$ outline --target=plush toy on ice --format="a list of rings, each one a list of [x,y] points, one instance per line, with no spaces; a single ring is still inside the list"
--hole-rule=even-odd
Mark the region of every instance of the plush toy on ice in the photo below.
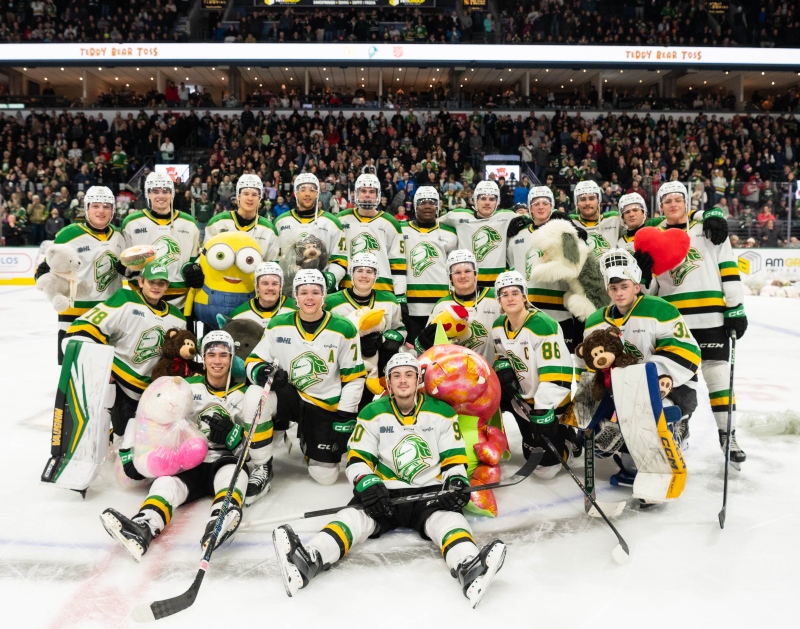
[[[197,467],[204,460],[208,447],[206,437],[188,420],[192,413],[193,397],[190,383],[179,377],[161,377],[150,384],[140,399],[134,421],[130,422],[124,440],[125,444],[132,442],[132,448],[120,448],[120,460],[126,477],[136,480],[172,475]]]

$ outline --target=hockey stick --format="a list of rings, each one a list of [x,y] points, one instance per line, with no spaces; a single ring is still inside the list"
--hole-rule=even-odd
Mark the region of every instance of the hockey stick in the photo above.
[[[726,442],[725,457],[724,476],[723,503],[722,508],[718,515],[719,523],[722,530],[724,528],[726,517],[728,486],[728,481],[730,458],[730,447],[732,427],[732,415],[734,395],[733,389],[734,383],[735,349],[737,335],[734,329],[731,333],[730,369],[729,398],[726,433]]]
[[[594,499],[589,493],[570,467],[559,453],[548,437],[542,437],[550,450],[556,457],[562,466],[571,476],[576,483],[581,489],[586,497],[590,500],[593,506],[615,534],[619,542],[612,552],[612,556],[617,563],[623,564],[628,561],[630,554],[628,545]]]
[[[248,455],[253,436],[270,392],[273,376],[270,374],[261,394],[260,400],[246,437],[226,494],[220,508],[220,513],[200,564],[198,571],[192,584],[187,591],[177,596],[167,599],[141,604],[134,608],[131,614],[132,619],[137,622],[151,622],[180,612],[191,606],[195,601],[206,572],[226,515],[228,511],[239,474],[243,468]]]
[[[501,481],[478,486],[471,486],[460,489],[451,489],[443,490],[439,489],[392,498],[391,503],[395,505],[428,500],[433,500],[450,493],[469,493],[502,488],[518,484],[528,477],[539,464],[544,455],[544,449],[535,447],[530,453],[529,457],[524,465],[508,479]],[[346,508],[362,509],[362,505],[346,505],[337,507],[267,519],[258,520],[243,524],[238,530],[247,530],[263,526],[328,515],[333,515]]]

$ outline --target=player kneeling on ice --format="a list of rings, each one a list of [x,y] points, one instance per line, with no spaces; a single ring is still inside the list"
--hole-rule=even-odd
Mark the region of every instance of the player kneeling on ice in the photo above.
[[[339,475],[339,464],[356,423],[357,407],[363,392],[366,373],[361,357],[358,331],[350,321],[325,309],[326,280],[319,270],[300,270],[293,279],[293,295],[299,311],[277,315],[272,318],[261,340],[246,361],[246,368],[249,379],[260,386],[266,383],[275,362],[287,368],[275,371],[272,389],[277,394],[277,416],[283,420],[297,422],[301,449],[308,459],[309,475],[324,486],[335,483]]]
[[[467,459],[455,411],[447,404],[418,391],[420,369],[418,361],[409,353],[398,353],[389,360],[386,370],[389,395],[371,403],[359,413],[356,427],[348,444],[347,477],[354,486],[353,506],[340,511],[334,520],[304,546],[289,525],[278,526],[273,533],[273,542],[287,593],[290,597],[320,573],[342,558],[354,545],[400,527],[414,529],[425,539],[430,539],[439,546],[452,575],[459,580],[465,595],[476,607],[504,560],[506,549],[502,541],[494,540],[480,550],[475,545],[469,525],[461,512],[469,499],[466,471]],[[449,490],[437,499],[394,504],[391,500],[419,492],[419,488],[441,486],[443,490]]]
[[[213,497],[212,509],[201,544],[205,545],[212,534],[237,462],[236,452],[245,435],[242,421],[250,421],[258,406],[261,393],[259,387],[248,387],[243,383],[231,382],[230,371],[234,348],[233,339],[226,331],[212,331],[204,337],[201,350],[206,368],[206,376],[194,376],[187,379],[191,386],[194,400],[191,418],[208,440],[208,451],[204,461],[199,466],[172,476],[159,477],[153,482],[148,495],[137,514],[130,519],[113,509],[106,509],[101,516],[103,527],[138,561],[145,554],[153,538],[157,537],[169,523],[175,508],[203,497]],[[255,468],[248,482],[248,466],[239,476],[216,545],[220,545],[236,531],[241,519],[241,508],[245,493],[248,505],[268,490],[271,476],[272,424],[270,409],[264,409],[251,443],[250,466]],[[130,461],[124,467],[126,474],[137,481],[142,479],[133,465],[131,452]]]
[[[545,454],[541,465],[533,472],[543,478],[553,478],[560,469],[560,463],[547,446],[545,439],[549,439],[566,461],[571,456],[576,434],[572,428],[559,422],[570,401],[573,375],[572,359],[567,349],[562,330],[554,319],[532,306],[527,299],[527,287],[525,279],[516,271],[500,273],[495,284],[495,292],[503,314],[495,320],[492,331],[496,354],[494,367],[501,385],[501,409],[514,413],[523,441],[523,453],[527,459],[534,448],[543,447]]]

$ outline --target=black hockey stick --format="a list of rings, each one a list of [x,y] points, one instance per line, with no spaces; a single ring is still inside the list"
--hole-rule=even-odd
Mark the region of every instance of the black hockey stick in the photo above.
[[[728,481],[730,458],[730,447],[732,427],[732,415],[734,395],[733,389],[734,383],[735,347],[737,335],[734,329],[731,334],[730,369],[729,396],[726,435],[725,462],[724,471],[723,505],[718,515],[719,523],[722,530],[724,528],[726,517],[726,513],[728,489]]]
[[[536,448],[530,451],[529,457],[524,465],[508,479],[493,483],[477,486],[469,486],[462,489],[449,489],[445,490],[439,489],[392,498],[391,503],[395,505],[428,500],[433,500],[450,493],[469,493],[495,489],[516,485],[528,477],[539,464],[544,455],[544,449]],[[346,508],[362,509],[362,505],[345,505],[337,507],[278,517],[253,521],[241,526],[240,529],[250,529],[265,525],[278,524],[303,519],[335,514]]]
[[[616,528],[611,522],[594,499],[581,482],[570,467],[559,453],[548,437],[543,438],[548,447],[559,461],[564,469],[570,474],[572,478],[581,489],[586,497],[590,500],[593,506],[615,534],[619,542],[612,552],[613,557],[617,563],[622,564],[628,561],[630,554],[628,546]]]
[[[192,584],[187,591],[175,597],[148,603],[143,603],[134,608],[131,615],[132,619],[137,622],[149,622],[175,614],[184,610],[191,606],[195,601],[206,572],[226,515],[228,511],[238,477],[244,466],[256,428],[267,400],[274,375],[270,375],[260,397],[259,403],[247,434],[226,494],[220,508],[220,513],[200,564],[199,569]]]

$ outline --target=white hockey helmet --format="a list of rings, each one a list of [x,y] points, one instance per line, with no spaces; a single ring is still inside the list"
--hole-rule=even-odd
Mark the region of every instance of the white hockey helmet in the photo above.
[[[281,285],[282,287],[284,279],[283,272],[279,264],[272,262],[261,262],[256,268],[254,275],[255,284],[257,284],[260,277],[268,275],[274,275],[279,277]]]
[[[147,175],[145,182],[145,195],[149,196],[151,190],[155,188],[164,188],[168,189],[171,196],[174,196],[175,192],[173,180],[166,174],[158,172],[152,172]]]
[[[236,196],[238,197],[243,189],[254,189],[258,191],[261,199],[263,196],[263,183],[259,175],[253,174],[244,174],[239,177],[236,186]]]
[[[524,295],[527,294],[527,285],[523,276],[518,271],[507,271],[500,274],[495,281],[495,294],[497,299],[499,300],[502,289],[512,286],[518,286]]]
[[[319,180],[315,174],[311,173],[301,173],[296,176],[294,182],[293,189],[296,196],[298,190],[301,186],[306,184],[310,184],[314,186],[318,193],[320,189],[320,184]]]
[[[494,196],[499,203],[500,192],[499,188],[494,181],[484,180],[477,184],[473,192],[473,204],[477,204],[478,198],[483,195]]]
[[[684,184],[678,181],[669,181],[660,186],[657,193],[657,204],[658,208],[661,208],[664,197],[670,194],[679,193],[682,195],[687,206],[689,201],[688,192]]]
[[[370,252],[363,252],[352,257],[349,262],[349,270],[351,274],[358,268],[363,267],[372,268],[375,272],[376,277],[379,269],[377,256]]]
[[[207,350],[212,347],[221,346],[228,350],[231,355],[234,355],[235,345],[233,338],[228,332],[221,330],[216,330],[208,333],[202,338],[201,353],[204,356]]]
[[[414,209],[416,210],[419,203],[426,201],[432,202],[436,205],[437,215],[441,207],[441,200],[438,191],[432,186],[420,186],[417,190],[413,198]]]
[[[409,367],[415,369],[419,374],[420,370],[420,366],[419,362],[415,356],[408,352],[398,352],[391,357],[387,362],[385,369],[386,380],[388,381],[392,370],[396,368],[405,367]]]
[[[86,192],[84,196],[84,210],[87,211],[91,203],[98,203],[111,204],[113,210],[116,205],[116,199],[112,191],[107,186],[91,186]]]
[[[606,289],[610,283],[612,279],[617,278],[625,280],[630,280],[636,284],[641,283],[642,272],[636,261],[628,251],[620,248],[614,248],[603,253],[598,260],[601,271],[603,275]]]
[[[579,197],[583,195],[592,194],[597,195],[599,201],[602,191],[598,184],[593,180],[585,180],[577,183],[574,190],[573,197],[575,205],[577,206]]]
[[[551,189],[546,186],[534,186],[529,189],[527,200],[528,208],[536,198],[547,198],[552,206],[555,206],[555,200]]]
[[[323,298],[326,294],[326,282],[324,277],[321,272],[315,269],[305,269],[298,271],[293,280],[293,296],[296,300],[298,290],[300,286],[312,284],[319,285],[322,291]]]
[[[646,213],[646,203],[643,197],[638,193],[635,192],[627,194],[620,197],[618,204],[620,215],[624,214],[626,208],[638,206]]]
[[[378,206],[381,189],[380,182],[376,175],[369,173],[363,173],[356,179],[354,193],[356,206],[365,210],[375,210]],[[376,191],[376,198],[374,202],[373,201],[363,202],[359,200],[359,191],[363,188],[374,188]]]
[[[451,252],[447,257],[446,264],[449,276],[451,273],[451,268],[457,264],[466,263],[471,263],[476,274],[478,270],[476,258],[471,251],[464,249],[458,249]]]

